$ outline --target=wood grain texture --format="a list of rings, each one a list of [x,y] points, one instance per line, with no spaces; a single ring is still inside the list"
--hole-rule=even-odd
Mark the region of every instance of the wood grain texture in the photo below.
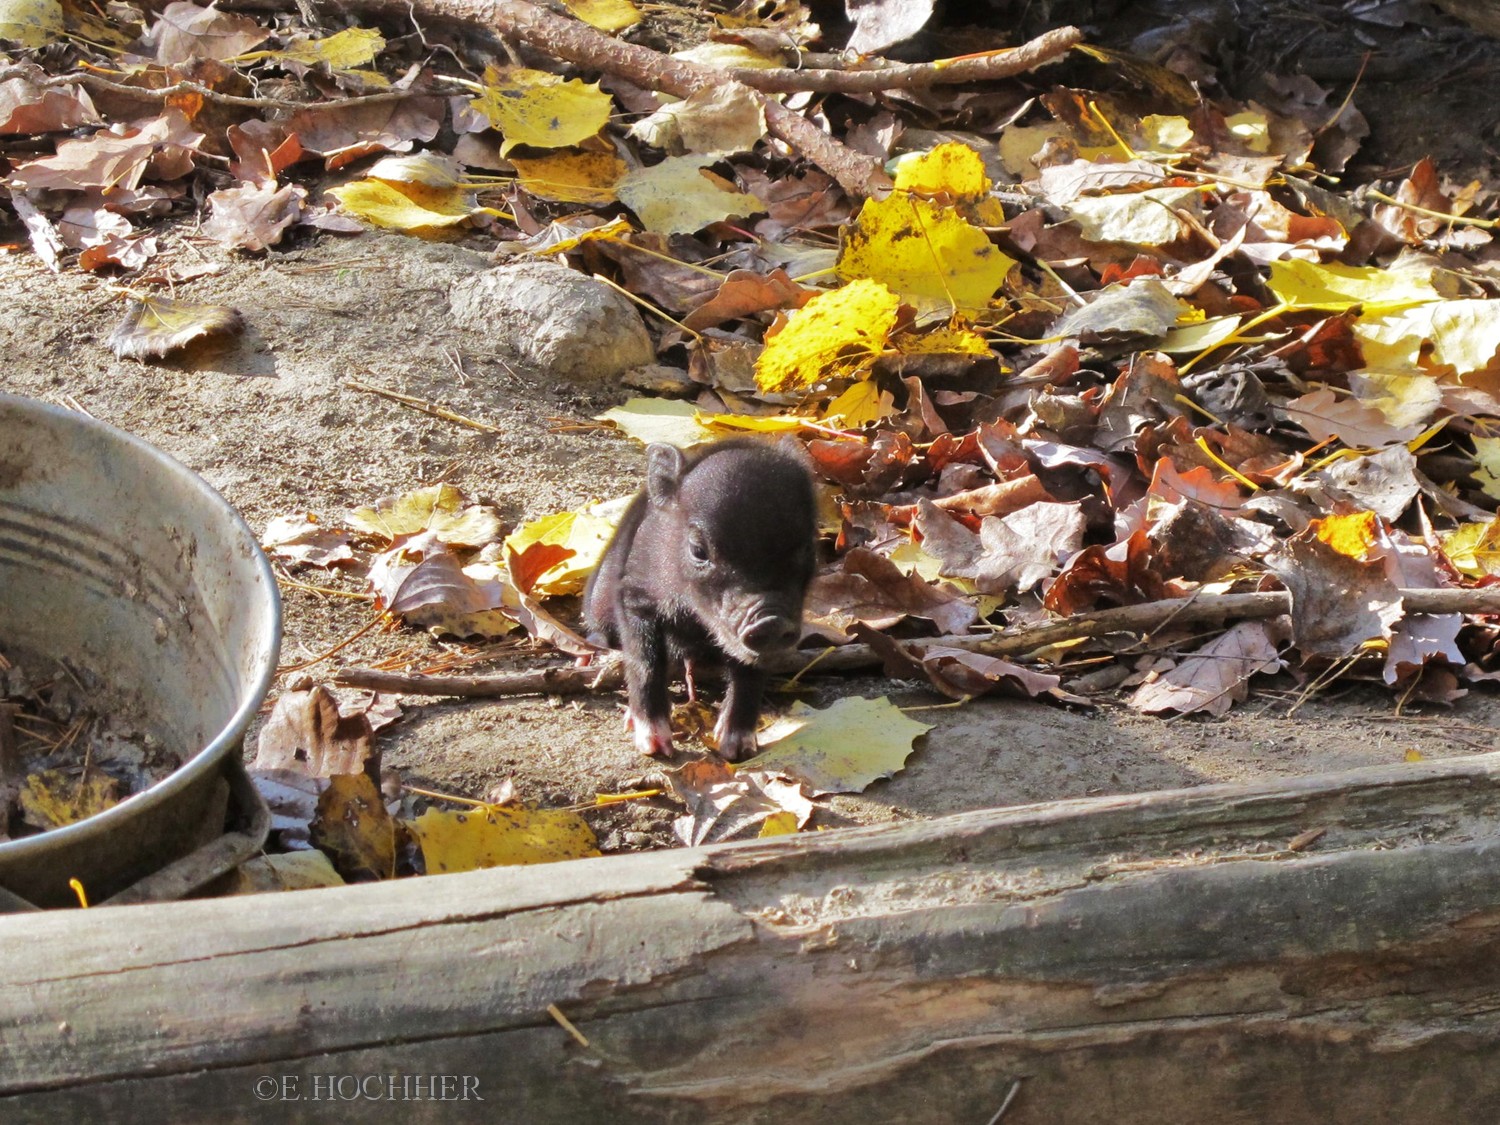
[[[0,1120],[690,1122],[988,1122],[1018,1078],[1020,1089],[1003,1122],[1411,1123],[1494,1120],[1500,1098],[1500,762],[1494,756],[1286,781],[1054,803],[901,825],[312,892],[0,918]],[[335,1077],[464,1075],[484,1101],[403,1101],[337,1095]],[[257,1080],[295,1082],[300,1101],[257,1099]],[[583,1047],[547,1011],[554,1004],[589,1042]],[[1327,831],[1303,851],[1287,844],[1315,827]]]

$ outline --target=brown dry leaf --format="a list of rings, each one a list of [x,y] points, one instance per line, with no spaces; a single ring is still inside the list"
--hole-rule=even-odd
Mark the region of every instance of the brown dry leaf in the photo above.
[[[279,242],[285,230],[301,218],[306,198],[306,190],[299,185],[289,184],[278,189],[273,183],[241,185],[216,191],[207,198],[213,214],[202,226],[202,233],[228,248],[260,252]]]
[[[940,574],[971,581],[981,594],[1004,594],[1014,589],[1025,593],[1050,576],[1080,548],[1086,521],[1076,504],[1038,502],[1008,517],[985,517],[977,534],[931,502],[919,501],[915,524],[922,537],[922,547],[940,561]]]
[[[1283,544],[1282,550],[1267,559],[1268,564],[1292,595],[1292,642],[1303,656],[1320,656],[1335,659],[1346,657],[1368,640],[1389,640],[1394,626],[1403,616],[1403,604],[1397,587],[1389,581],[1379,560],[1366,563],[1349,557],[1316,537],[1316,525]]]
[[[329,689],[321,684],[306,689],[285,691],[277,700],[271,714],[260,730],[254,767],[264,771],[280,770],[299,771],[318,778],[363,772],[373,751],[373,734],[370,722],[361,709],[345,714]]]
[[[311,839],[316,846],[329,855],[336,870],[348,881],[357,882],[394,878],[396,851],[396,823],[388,813],[378,788],[367,773],[334,775],[319,799],[317,816],[311,826]]]
[[[240,332],[245,324],[238,310],[224,306],[194,304],[165,297],[150,297],[131,302],[125,317],[108,338],[109,347],[121,358],[161,357],[207,335]]]
[[[799,308],[815,295],[813,290],[806,289],[792,281],[784,269],[777,268],[766,274],[744,269],[730,271],[714,294],[683,318],[684,326],[695,331],[771,309]]]
[[[24,192],[17,190],[10,190],[9,197],[13,208],[26,229],[32,246],[39,259],[54,273],[59,272],[61,267],[60,254],[65,245],[57,229],[47,217],[41,213]]]
[[[269,32],[248,18],[218,11],[214,6],[202,7],[183,0],[166,5],[141,41],[154,48],[156,61],[165,66],[173,66],[197,59],[227,60],[249,51],[269,38]]]
[[[888,629],[909,615],[931,621],[942,634],[964,633],[978,617],[977,608],[948,589],[933,585],[915,573],[905,574],[887,558],[865,548],[855,548],[842,557],[839,570],[817,575],[808,591],[806,615],[808,627],[839,643],[849,640],[851,627],[858,621],[876,629]]]
[[[715,758],[686,763],[681,769],[668,772],[669,784],[687,808],[687,814],[674,821],[673,832],[687,847],[756,835],[767,818],[782,812],[793,813],[798,827],[804,825],[812,814],[813,805],[802,792],[802,784],[774,774],[756,770],[735,770]]]
[[[330,528],[320,523],[315,515],[307,512],[273,518],[268,523],[260,544],[269,555],[295,563],[328,568],[353,562],[354,556],[347,530]]]
[[[31,135],[65,131],[88,125],[100,124],[101,119],[87,94],[81,87],[72,85],[42,86],[31,80],[46,77],[40,69],[25,64],[23,76],[10,78],[0,83],[0,135]]]
[[[409,152],[417,141],[426,142],[433,140],[441,126],[446,108],[441,98],[411,97],[397,102],[311,108],[297,112],[287,122],[287,126],[305,151],[323,156],[327,169],[336,169],[364,156],[383,151]]]
[[[408,624],[442,634],[460,637],[478,636],[493,637],[504,635],[515,628],[514,614],[505,608],[510,588],[499,568],[483,562],[466,567],[432,532],[413,537],[374,558],[368,576],[380,607],[403,618]]]
[[[933,0],[846,0],[846,11],[855,28],[847,43],[847,49],[860,55],[868,55],[880,52],[886,48],[909,39],[921,31],[931,16],[934,7]]]
[[[1243,506],[1244,500],[1239,485],[1232,480],[1221,480],[1206,466],[1200,465],[1180,473],[1168,457],[1162,457],[1156,463],[1147,493],[1171,505],[1187,501],[1224,513],[1235,511]]]
[[[1422,431],[1421,424],[1394,426],[1379,409],[1365,405],[1354,398],[1337,396],[1334,391],[1325,387],[1286,403],[1284,410],[1290,420],[1300,426],[1318,443],[1336,439],[1353,448],[1379,448],[1412,440]]]
[[[1061,676],[1036,671],[1003,659],[952,647],[934,645],[920,647],[920,660],[924,672],[938,690],[951,698],[966,699],[985,694],[1004,687],[1026,698],[1057,690],[1061,682]]]
[[[1096,545],[1087,547],[1072,556],[1046,593],[1043,606],[1055,613],[1069,616],[1109,605],[1130,605],[1160,600],[1177,595],[1178,589],[1165,580],[1148,535],[1144,530],[1138,530],[1127,539],[1108,546]]]
[[[1176,711],[1183,714],[1201,711],[1217,716],[1225,714],[1234,703],[1243,701],[1248,693],[1248,680],[1256,673],[1278,671],[1283,664],[1265,621],[1246,621],[1239,623],[1184,658],[1168,671],[1142,683],[1129,700],[1130,707],[1146,712]]]
[[[226,136],[236,156],[230,165],[230,173],[241,181],[258,184],[275,184],[280,173],[303,157],[304,153],[296,134],[290,134],[284,122],[269,122],[253,119],[240,124],[228,126]]]
[[[1371,510],[1391,524],[1399,519],[1422,489],[1416,477],[1417,459],[1404,444],[1396,444],[1376,454],[1340,460],[1317,475],[1333,490],[1351,499],[1359,508]]]
[[[1448,614],[1407,614],[1396,625],[1391,639],[1383,674],[1386,684],[1396,684],[1417,674],[1434,662],[1442,662],[1457,668],[1464,667],[1465,659],[1456,642],[1464,623],[1464,616],[1458,613]]]
[[[10,184],[28,189],[81,190],[94,187],[112,193],[137,189],[148,170],[155,179],[171,180],[187,174],[193,167],[193,155],[205,137],[193,130],[184,114],[171,108],[163,114],[128,126],[115,125],[88,138],[59,141],[55,155],[21,163],[10,173]]]

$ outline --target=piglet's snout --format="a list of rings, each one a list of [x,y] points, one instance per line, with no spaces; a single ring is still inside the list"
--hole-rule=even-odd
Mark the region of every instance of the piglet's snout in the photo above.
[[[749,617],[740,631],[740,640],[749,649],[758,654],[778,649],[788,648],[795,644],[800,635],[799,615],[763,610]]]

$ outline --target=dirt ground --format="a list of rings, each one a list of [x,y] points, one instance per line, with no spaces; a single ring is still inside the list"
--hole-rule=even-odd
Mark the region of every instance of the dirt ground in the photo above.
[[[492,263],[485,240],[435,244],[390,234],[311,235],[261,258],[232,256],[191,238],[186,228],[172,237],[178,261],[207,256],[226,268],[191,285],[188,296],[234,305],[249,323],[242,337],[165,362],[117,361],[105,343],[123,308],[111,284],[73,270],[54,276],[25,248],[0,255],[0,389],[71,404],[157,444],[205,477],[240,509],[258,534],[272,517],[301,510],[331,515],[387,494],[446,479],[498,508],[507,525],[633,490],[643,461],[639,445],[587,422],[631,393],[620,387],[589,391],[510,364],[494,340],[456,327],[448,314],[447,287]],[[1091,709],[1000,699],[956,707],[912,684],[813,676],[807,682],[811,701],[891,693],[934,728],[920,741],[904,772],[857,797],[828,800],[815,825],[866,823],[1044,800],[1276,777],[1400,761],[1412,750],[1430,758],[1490,751],[1500,698],[1481,687],[1450,709],[1397,712],[1393,698],[1373,686],[1340,682],[1330,694],[1304,701],[1291,677],[1272,682],[1223,720],[1147,718],[1108,702]],[[517,699],[485,704],[416,699],[402,722],[381,735],[385,763],[416,785],[474,797],[510,777],[521,796],[553,806],[638,784],[648,768],[621,731],[619,700],[613,695],[579,700]],[[1392,123],[1376,106],[1401,104],[1402,72],[1367,81],[1358,101],[1378,128],[1360,162],[1372,169],[1420,156],[1435,118],[1473,123],[1467,146],[1439,137],[1447,165],[1487,179],[1495,108],[1446,104]],[[283,664],[303,664],[369,623],[367,602],[287,588]],[[638,804],[593,814],[606,850],[666,842],[672,807]],[[400,652],[431,656],[453,646],[409,631],[361,637],[334,659],[360,664]],[[414,396],[502,427],[501,436],[478,433],[346,386],[350,378]],[[1497,45],[1462,32],[1464,70],[1430,95],[1476,98],[1474,73],[1492,74]],[[502,645],[492,668],[539,662],[537,653]],[[1242,27],[1234,69],[1244,72],[1258,36]],[[1357,59],[1363,25],[1345,33],[1346,54]],[[341,581],[314,570],[297,577],[334,586]],[[336,666],[326,660],[306,670],[316,677]]]

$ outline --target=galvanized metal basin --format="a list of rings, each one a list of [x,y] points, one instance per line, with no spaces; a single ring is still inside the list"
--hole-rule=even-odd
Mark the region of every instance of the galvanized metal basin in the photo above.
[[[270,687],[279,652],[280,604],[273,574],[253,535],[239,514],[201,478],[158,449],[110,425],[36,400],[0,394],[0,651],[66,662],[106,684],[114,706],[177,752],[185,764],[158,783],[95,817],[36,836],[0,843],[0,886],[44,907],[77,902],[68,880],[77,877],[93,901],[99,901],[199,846],[216,801],[223,801],[225,762],[238,755],[247,727]]]

